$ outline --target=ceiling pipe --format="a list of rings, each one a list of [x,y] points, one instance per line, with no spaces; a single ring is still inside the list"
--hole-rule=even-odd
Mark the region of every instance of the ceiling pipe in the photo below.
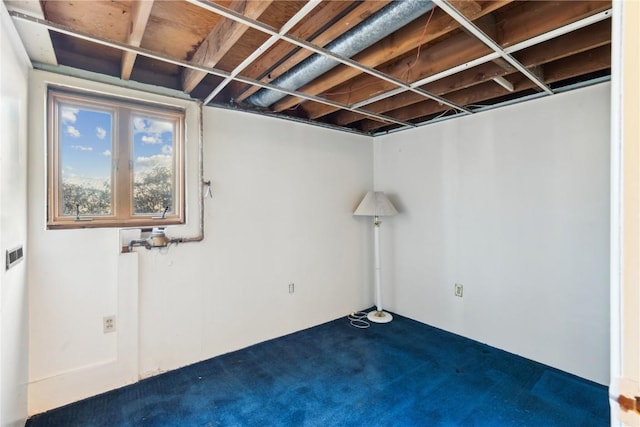
[[[425,0],[406,0],[402,1],[394,1],[347,32],[325,46],[326,50],[341,56],[349,58],[377,42],[431,10],[434,6],[433,2]],[[336,59],[325,56],[314,54],[294,67],[286,73],[275,79],[271,83],[276,86],[291,90],[299,88],[340,64]],[[246,102],[255,106],[268,107],[286,96],[281,93],[263,89],[248,97]]]

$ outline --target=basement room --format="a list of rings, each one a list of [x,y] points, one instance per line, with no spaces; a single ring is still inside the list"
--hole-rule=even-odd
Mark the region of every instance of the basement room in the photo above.
[[[640,426],[640,2],[632,0],[3,0],[0,4],[0,130],[0,247],[6,259],[0,282],[0,427],[81,426],[476,426]]]

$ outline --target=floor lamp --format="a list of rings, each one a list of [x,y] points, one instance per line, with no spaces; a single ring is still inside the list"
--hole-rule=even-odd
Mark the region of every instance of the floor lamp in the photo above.
[[[367,317],[371,322],[380,323],[388,323],[393,319],[392,315],[383,310],[381,292],[381,272],[380,261],[379,228],[381,223],[378,217],[385,216],[395,216],[398,212],[383,192],[377,192],[369,191],[365,196],[353,214],[356,216],[374,216],[374,250],[375,272],[375,296],[376,310],[369,312]]]

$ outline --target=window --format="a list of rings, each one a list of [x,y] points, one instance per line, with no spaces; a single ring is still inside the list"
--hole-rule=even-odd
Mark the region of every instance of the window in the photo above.
[[[184,223],[184,110],[158,105],[50,88],[48,94],[48,228],[69,228],[141,226],[179,224]]]

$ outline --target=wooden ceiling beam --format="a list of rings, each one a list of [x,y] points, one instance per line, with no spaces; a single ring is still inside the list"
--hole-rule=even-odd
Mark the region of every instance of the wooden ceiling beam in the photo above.
[[[235,44],[245,33],[249,27],[232,20],[223,18],[218,23],[204,40],[200,44],[190,61],[199,65],[212,68],[232,49]],[[248,1],[250,0],[233,0],[227,9],[234,11],[252,19],[258,19],[262,14],[271,4],[273,0]],[[201,71],[192,69],[184,69],[182,76],[182,87],[184,92],[189,93],[194,89],[207,74]]]
[[[525,66],[532,67],[567,57],[602,46],[608,45],[611,41],[610,20],[606,20],[529,48],[514,55]],[[513,72],[513,68],[509,73],[493,62],[490,62],[436,81],[421,87],[423,89],[431,93],[442,96],[459,89],[487,81],[495,77],[503,76]],[[404,93],[391,98],[384,99],[366,106],[366,110],[382,114],[395,108],[423,101],[422,97],[414,93]],[[336,122],[341,125],[346,125],[362,119],[362,115],[349,111],[342,111],[333,116]]]
[[[569,79],[588,73],[596,72],[610,67],[611,63],[610,45],[604,45],[576,55],[548,63],[543,66],[545,80],[547,84]],[[492,82],[488,82],[452,93],[446,98],[460,105],[478,104],[489,101],[494,98],[510,94],[507,90]],[[439,105],[431,100],[417,104],[413,104],[391,111],[386,111],[386,115],[401,121],[415,120],[425,116],[446,111],[450,107]],[[519,74],[514,74],[508,78],[514,85],[515,92],[519,92],[537,87],[534,83]],[[360,124],[362,130],[369,132],[387,126],[376,121],[365,119]]]
[[[564,18],[560,20],[554,20],[559,27],[576,21],[576,18],[571,16],[568,12],[561,12],[566,9],[576,14],[575,7],[567,2],[559,1],[561,2],[544,2],[544,4],[532,6],[530,10],[527,10],[527,16],[529,20],[526,26],[523,26],[519,33],[515,28],[506,33],[501,28],[502,24],[501,18],[498,17],[497,26],[497,31],[502,33],[502,36],[496,36],[497,40],[502,37],[501,43],[504,45],[512,45],[516,43],[541,34],[549,30],[546,22],[548,18],[547,14],[553,11]],[[584,17],[587,10],[593,14],[607,9],[608,2],[579,2],[581,7],[580,10],[580,18]],[[336,110],[328,108],[315,104],[308,107],[310,117],[317,118]],[[364,91],[358,94],[351,91],[349,103],[355,103],[377,95],[372,90],[369,95]],[[347,82],[334,90],[337,92],[347,92],[349,87],[355,84],[352,82]],[[363,80],[368,80],[371,87],[376,87],[372,77],[367,76],[363,76]],[[470,61],[474,57],[469,57],[460,61],[457,65]],[[364,88],[367,84],[362,81],[357,83]],[[486,33],[491,37],[495,36],[481,28]],[[306,86],[299,90],[306,93]],[[426,76],[436,74],[434,73],[425,73]],[[505,39],[505,33],[511,38]],[[541,27],[544,30],[536,30]],[[431,50],[435,48],[435,46],[428,49]],[[531,28],[537,29],[533,32]],[[523,7],[519,5],[517,8]],[[536,11],[535,15],[532,11]],[[523,64],[526,66],[531,64]]]
[[[605,20],[575,31],[568,34],[531,47],[513,55],[517,59],[524,64],[535,65],[544,63],[590,50],[596,47],[606,45],[611,42],[611,20]]]
[[[384,39],[354,56],[353,60],[368,67],[376,67],[414,50],[417,56],[417,47],[428,43],[459,28],[459,24],[451,17],[439,9],[435,9],[426,29],[428,30],[425,34],[425,27],[428,19],[428,15],[416,20]],[[319,78],[301,88],[302,92],[318,95],[362,74],[360,70],[341,65],[326,73]],[[503,6],[512,0],[491,2],[485,4],[483,9],[470,18],[477,19],[487,15]],[[273,111],[282,111],[298,104],[302,100],[286,98],[273,105]]]
[[[131,9],[130,31],[126,43],[133,46],[139,47],[141,43],[151,12],[155,0],[134,0]],[[121,65],[121,78],[129,81],[136,57],[136,53],[128,51],[123,51]]]
[[[472,59],[478,58],[490,53],[490,49],[461,31],[456,34],[442,41],[421,52],[419,56],[407,56],[379,69],[379,71],[403,81],[415,81],[429,75],[435,74]],[[367,75],[363,75],[336,88],[335,92],[329,93],[326,97],[336,101],[340,99],[342,103],[351,104],[387,91],[397,86],[371,77]],[[314,104],[304,107],[312,120],[337,110]],[[300,90],[306,93],[306,86]],[[491,29],[484,27],[487,32]]]
[[[482,7],[477,1],[469,0],[449,0],[449,4],[450,4],[466,17],[472,19],[478,16],[482,9]]]
[[[488,99],[508,95],[510,92],[493,82],[486,82],[479,85],[452,93],[449,98],[458,100],[466,105],[478,103]],[[400,108],[389,113],[394,117],[407,117],[407,120],[412,120],[417,118],[445,112],[451,108],[444,106],[432,101],[428,101]],[[537,87],[533,82],[521,75],[517,75],[518,79],[518,83],[514,85],[515,91],[519,92]],[[367,132],[379,129],[388,125],[369,120],[363,120],[360,124],[361,129]]]
[[[493,62],[489,62],[442,79],[421,87],[423,89],[429,92],[440,96],[488,81],[495,77],[499,77],[508,74],[503,68]],[[389,111],[404,106],[425,101],[424,97],[414,92],[404,92],[392,97],[386,98],[376,102],[367,105],[364,109],[368,111],[376,112]],[[338,125],[346,125],[362,119],[362,115],[355,112],[347,111],[341,111],[335,114],[334,119]]]
[[[537,1],[523,2],[517,6],[504,12],[497,17],[498,23],[498,36],[496,41],[504,48],[529,39],[538,35],[566,25],[611,8],[611,2],[602,0],[588,1],[575,0],[569,1],[559,0],[561,1]]]
[[[280,76],[305,59],[313,54],[313,52],[293,46],[285,42],[281,42],[262,56],[243,71],[244,76],[256,79],[268,72],[267,76],[262,77],[259,81],[270,82]],[[320,34],[309,41],[317,46],[323,47],[334,40],[342,34],[361,22],[369,16],[388,4],[390,0],[372,1],[361,2],[344,16]],[[342,1],[321,2],[322,9],[313,14],[312,18],[306,21],[293,31],[292,35],[307,41],[315,33],[347,8],[351,3]],[[259,87],[252,86],[247,89],[245,85],[235,98],[239,103],[259,90]],[[278,63],[283,57],[288,59]],[[272,64],[278,64],[275,68]]]
[[[611,45],[607,44],[585,52],[582,52],[574,56],[560,59],[544,66],[545,75],[545,79],[550,82],[555,82],[571,78],[578,75],[600,71],[611,67]]]

